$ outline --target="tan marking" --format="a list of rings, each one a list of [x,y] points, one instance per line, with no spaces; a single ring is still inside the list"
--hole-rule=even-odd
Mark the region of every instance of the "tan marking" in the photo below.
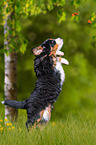
[[[57,57],[60,62],[61,62],[62,58],[61,57]]]
[[[34,124],[34,126],[32,126],[31,130],[34,128],[38,127],[42,129],[42,124],[40,124],[41,119],[42,121],[43,114],[46,109],[47,109],[48,113],[49,119],[46,123],[46,125],[49,121],[51,117],[51,109],[52,107],[50,103],[49,106],[45,108],[45,110],[42,110],[40,113],[40,118],[38,119],[37,120]]]
[[[40,117],[41,118],[37,119],[36,124],[37,124],[42,120],[43,114],[46,109],[47,109],[49,118],[48,122],[50,120],[51,116],[51,109],[52,107],[50,103],[49,106],[45,108],[45,110],[42,110],[40,113]]]
[[[51,55],[56,56],[56,52],[58,48],[58,44],[57,44],[55,45],[53,46],[55,47],[51,47],[51,51],[49,56],[53,56]]]
[[[43,60],[47,55],[47,54],[41,58]]]
[[[56,65],[56,57],[53,56],[53,63],[54,61],[53,67],[57,66]]]
[[[43,109],[40,113],[40,118],[35,121],[34,126],[32,126],[31,131],[34,127],[35,129],[41,120],[43,116],[44,111]]]
[[[53,65],[54,68],[56,65],[56,52],[58,48],[58,44],[57,44],[53,47],[51,47],[51,51],[49,55],[50,56],[52,56],[54,64]]]
[[[40,117],[41,118],[37,119],[36,123],[38,124],[41,120],[43,116],[44,111],[43,109],[40,113]]]
[[[43,47],[39,46],[40,47],[33,48],[33,50],[32,50],[34,54],[34,55],[38,55],[43,51]]]
[[[43,47],[39,46],[36,48],[41,49],[43,50]]]
[[[56,51],[58,48],[58,44],[56,42],[56,46],[55,44],[54,48]]]
[[[46,108],[48,112],[49,120],[46,122],[48,123],[51,117],[51,109],[52,107],[50,103],[48,107],[46,107]]]

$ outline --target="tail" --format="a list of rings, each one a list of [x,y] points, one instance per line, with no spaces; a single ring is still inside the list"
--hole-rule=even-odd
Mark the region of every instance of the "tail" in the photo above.
[[[12,100],[4,100],[6,101],[2,101],[1,103],[10,107],[18,109],[26,109],[26,106],[25,108],[26,104],[26,100],[24,101],[18,102],[20,101]]]

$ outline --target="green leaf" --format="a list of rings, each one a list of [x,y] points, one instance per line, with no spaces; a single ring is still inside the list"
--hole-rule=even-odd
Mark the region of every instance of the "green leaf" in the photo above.
[[[19,32],[21,31],[21,25],[19,20],[17,21],[16,22],[16,31]]]
[[[4,53],[8,56],[9,55],[9,51],[6,49],[4,49]]]
[[[76,3],[79,4],[80,4],[80,0],[77,0]]]
[[[60,24],[61,22],[66,20],[66,12],[62,11],[64,12],[59,11],[57,14],[59,22]]]
[[[48,0],[47,7],[49,11],[53,9],[53,5],[52,1],[53,0],[49,1]]]
[[[26,43],[22,43],[20,49],[21,52],[24,53],[26,49],[27,44]]]
[[[70,4],[73,6],[74,2],[75,1],[71,0]]]
[[[12,36],[12,30],[8,30],[10,36],[11,34]]]
[[[3,53],[4,53],[4,49],[2,47],[0,50],[0,54]]]
[[[80,20],[79,16],[76,16],[76,21],[79,22]]]

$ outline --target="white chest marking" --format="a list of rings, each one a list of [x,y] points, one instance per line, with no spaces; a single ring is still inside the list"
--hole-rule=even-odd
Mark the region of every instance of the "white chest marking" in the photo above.
[[[61,86],[62,86],[65,79],[65,75],[61,62],[57,61],[56,64],[56,69],[60,72],[61,82]],[[49,108],[47,106],[45,110],[46,111],[44,111],[42,120],[45,120],[47,123],[49,121],[51,117],[50,114],[47,109]],[[62,89],[62,88],[61,87],[61,89]]]
[[[56,64],[56,68],[60,73],[61,77],[60,75],[61,79],[61,84],[62,86],[65,79],[65,75],[61,62],[57,61]]]

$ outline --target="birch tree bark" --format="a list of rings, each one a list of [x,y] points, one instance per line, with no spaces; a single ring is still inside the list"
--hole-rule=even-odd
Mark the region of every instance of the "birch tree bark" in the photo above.
[[[10,35],[8,31],[16,31],[11,27],[9,26],[13,26],[8,24],[8,21],[14,22],[14,14],[15,14],[13,10],[11,8],[11,13],[10,11],[9,16],[6,12],[6,8],[8,7],[8,2],[5,7],[5,17],[4,32],[4,49],[6,49],[9,53],[9,55],[6,55],[6,53],[4,54],[5,66],[5,73],[4,88],[4,92],[5,100],[16,100],[17,98],[17,54],[15,50],[13,48],[12,52],[8,51],[10,50],[10,40],[11,40],[13,36],[11,34]],[[5,119],[9,119],[10,118],[12,122],[17,119],[17,113],[18,115],[17,109],[12,108],[5,106]]]

